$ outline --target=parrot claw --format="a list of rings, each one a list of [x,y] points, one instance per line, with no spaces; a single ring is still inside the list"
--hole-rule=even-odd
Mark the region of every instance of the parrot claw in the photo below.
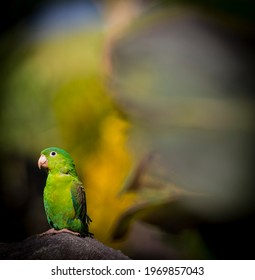
[[[52,228],[47,231],[40,234],[39,233],[39,237],[42,237],[46,235],[52,235],[62,233],[68,233],[72,234],[76,236],[81,236],[81,234],[77,232],[72,231],[65,228],[60,230],[57,230],[53,228]]]

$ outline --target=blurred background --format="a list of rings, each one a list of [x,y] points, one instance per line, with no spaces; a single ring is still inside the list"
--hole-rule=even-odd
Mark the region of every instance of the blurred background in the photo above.
[[[255,215],[254,167],[254,107],[255,74],[254,63],[254,3],[248,0],[201,1],[197,0],[141,1],[137,0],[123,1],[106,0],[98,1],[73,0],[37,1],[8,1],[0,19],[0,71],[1,75],[0,92],[0,122],[1,126],[0,147],[1,168],[0,173],[0,211],[1,221],[0,242],[16,242],[49,229],[43,207],[43,190],[47,174],[38,170],[37,163],[41,150],[50,146],[57,146],[66,150],[73,156],[79,176],[86,188],[89,215],[92,219],[91,230],[97,239],[107,245],[121,250],[130,257],[136,259],[255,259],[254,225]]]

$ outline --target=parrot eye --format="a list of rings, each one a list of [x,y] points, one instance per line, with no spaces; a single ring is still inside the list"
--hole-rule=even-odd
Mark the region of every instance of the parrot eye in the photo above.
[[[51,157],[53,157],[57,155],[58,154],[54,151],[53,150],[50,154]]]

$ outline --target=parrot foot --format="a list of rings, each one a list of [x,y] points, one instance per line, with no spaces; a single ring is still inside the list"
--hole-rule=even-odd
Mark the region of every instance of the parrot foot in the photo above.
[[[76,236],[81,236],[80,233],[69,230],[65,228],[60,230],[57,230],[53,228],[52,228],[47,231],[40,234],[38,235],[41,237],[47,235],[52,235],[62,233],[68,233],[72,234]]]

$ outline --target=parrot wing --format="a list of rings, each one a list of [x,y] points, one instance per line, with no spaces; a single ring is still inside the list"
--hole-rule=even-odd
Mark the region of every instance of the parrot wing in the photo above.
[[[82,183],[80,182],[75,182],[71,188],[71,194],[72,200],[76,214],[77,218],[78,218],[83,222],[87,224],[88,224],[92,221],[88,215],[87,214],[86,197],[84,188]]]

